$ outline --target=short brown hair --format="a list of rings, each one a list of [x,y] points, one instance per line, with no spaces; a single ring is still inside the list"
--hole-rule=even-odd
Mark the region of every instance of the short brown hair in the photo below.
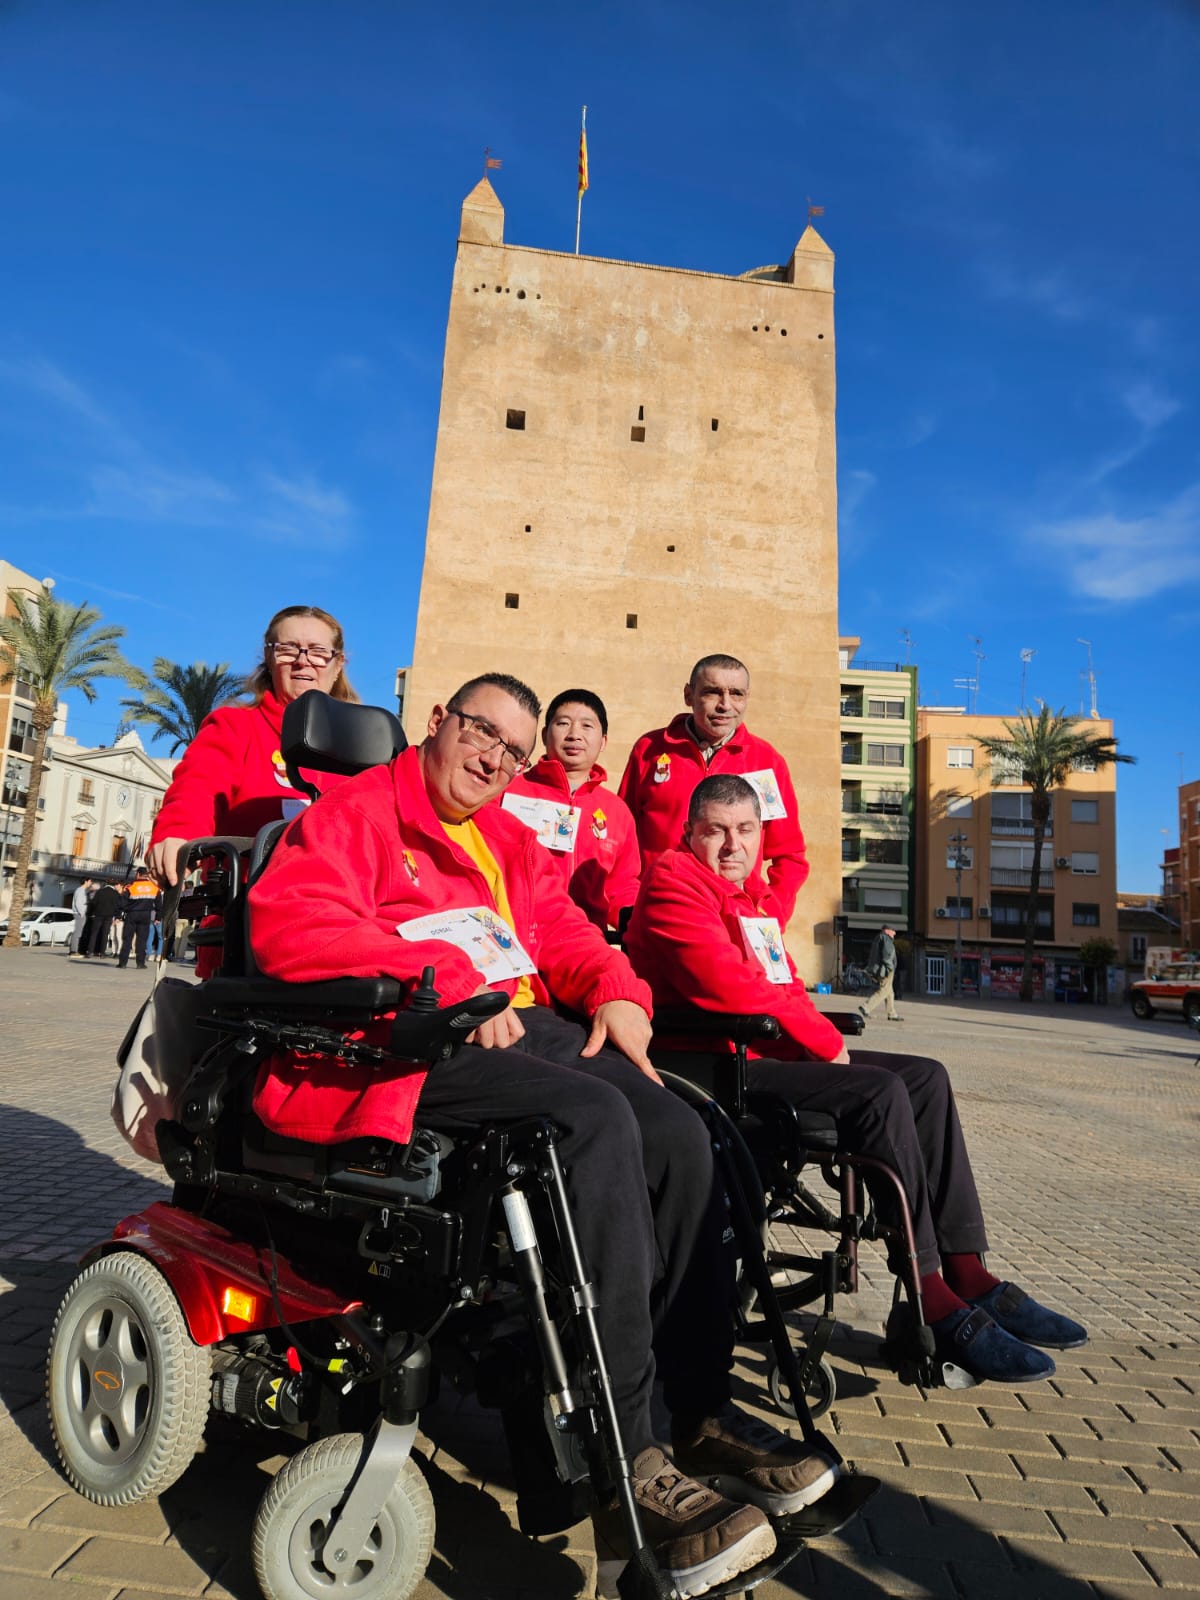
[[[247,680],[246,690],[253,698],[254,704],[260,704],[272,687],[273,682],[267,648],[275,642],[278,629],[283,621],[296,617],[310,617],[322,622],[332,631],[334,647],[341,655],[344,651],[344,636],[342,627],[335,617],[320,607],[299,605],[284,607],[274,615],[267,626],[263,642],[263,659]],[[329,692],[332,698],[358,704],[359,697],[350,684],[345,672],[343,655],[343,665]]]

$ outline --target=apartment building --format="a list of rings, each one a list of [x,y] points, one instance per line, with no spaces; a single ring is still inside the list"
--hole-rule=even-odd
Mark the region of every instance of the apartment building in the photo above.
[[[1180,934],[1183,945],[1191,949],[1200,949],[1200,780],[1181,785],[1178,792],[1179,806],[1179,836],[1177,881]]]
[[[915,877],[913,818],[914,806],[917,669],[913,666],[858,659],[859,638],[839,638],[841,762],[843,960],[863,961],[875,932],[886,922],[902,934],[910,929]]]
[[[32,722],[33,712],[32,686],[17,671],[0,683],[0,742],[4,763],[0,796],[0,916],[8,913],[16,855],[24,824],[26,797],[29,789],[34,742]],[[15,617],[14,591],[34,601],[42,594],[42,582],[6,561],[0,559],[0,616]],[[0,678],[12,669],[12,662],[5,652],[0,652]],[[60,704],[56,730],[65,728],[66,704]]]
[[[952,708],[922,707],[917,711],[917,814],[921,847],[914,926],[922,949],[914,980],[929,994],[950,993],[961,956],[960,987],[963,994],[1015,995],[1020,984],[1026,907],[1033,863],[1031,796],[1018,771],[994,765],[976,742],[976,736],[1003,737],[1005,719]],[[1103,765],[1075,771],[1067,785],[1053,793],[1051,819],[1041,858],[1034,981],[1036,997],[1080,998],[1092,980],[1078,960],[1079,945],[1097,936],[1118,944],[1116,893],[1116,767]],[[1088,721],[1088,730],[1102,737],[1114,733],[1111,721]]]

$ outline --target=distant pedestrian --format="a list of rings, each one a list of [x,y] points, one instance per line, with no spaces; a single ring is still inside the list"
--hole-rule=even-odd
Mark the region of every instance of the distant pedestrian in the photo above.
[[[152,916],[147,945],[147,957],[152,960],[157,958],[161,955],[163,942],[162,915],[162,898],[161,893],[156,900]]]
[[[71,908],[74,919],[69,947],[69,959],[84,959],[83,943],[92,892],[95,886],[93,880],[87,877],[77,888],[72,897]]]
[[[871,946],[866,966],[867,975],[876,986],[874,991],[858,1009],[865,1020],[881,1003],[885,1004],[887,1021],[901,1021],[894,1004],[894,986],[897,964],[897,954],[894,940],[895,928],[885,924],[876,934]]]
[[[148,869],[143,865],[137,869],[133,882],[127,886],[123,933],[117,965],[121,968],[127,967],[131,948],[135,950],[137,968],[142,969],[147,965],[147,943],[156,905],[161,904],[161,897]]]
[[[100,884],[93,897],[90,908],[92,928],[84,954],[93,957],[101,957],[108,953],[109,934],[114,920],[122,914],[124,902],[120,893],[111,884]]]

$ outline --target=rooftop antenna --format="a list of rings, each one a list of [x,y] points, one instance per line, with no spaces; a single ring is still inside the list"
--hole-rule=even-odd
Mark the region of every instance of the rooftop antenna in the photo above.
[[[974,677],[974,691],[975,697],[974,710],[978,712],[978,698],[980,675],[980,667],[983,659],[986,659],[981,649],[982,641],[979,636],[972,636],[975,647],[976,670]]]
[[[1090,688],[1090,718],[1098,721],[1096,679],[1093,668],[1091,641],[1081,638],[1077,638],[1077,642],[1084,644],[1087,649],[1088,662],[1087,677]]]
[[[1020,659],[1022,664],[1021,679],[1020,710],[1024,711],[1026,704],[1026,674],[1029,663],[1036,654],[1036,650],[1032,648],[1021,648],[1020,653]]]
[[[977,680],[970,677],[953,678],[953,687],[957,690],[961,690],[965,701],[964,710],[969,712],[971,708],[971,695],[973,691],[977,692]]]
[[[910,657],[912,641],[910,632],[906,627],[899,630],[905,649],[905,661],[906,665],[910,664]]]

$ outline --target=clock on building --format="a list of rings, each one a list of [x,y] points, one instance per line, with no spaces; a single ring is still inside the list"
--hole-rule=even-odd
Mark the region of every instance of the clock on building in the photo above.
[[[127,787],[123,786],[117,791],[117,802],[119,807],[124,808],[128,806],[130,799],[130,792]]]

